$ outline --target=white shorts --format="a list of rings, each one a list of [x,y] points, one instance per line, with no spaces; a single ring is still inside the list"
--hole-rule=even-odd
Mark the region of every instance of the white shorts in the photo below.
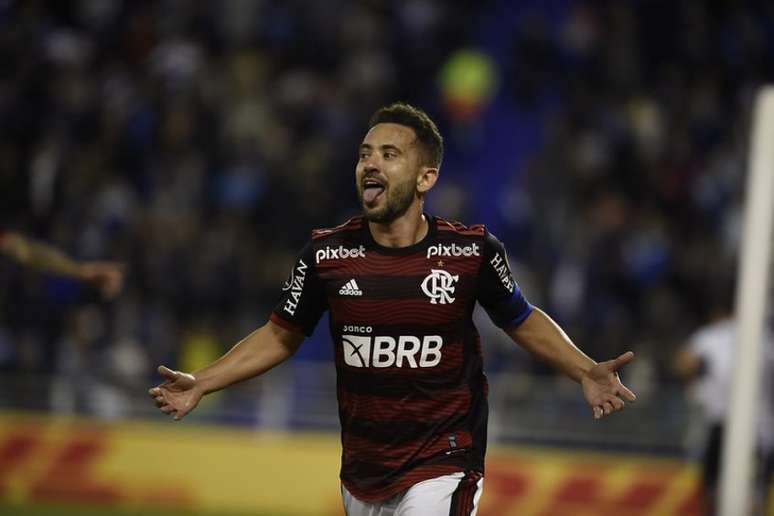
[[[477,474],[472,475],[459,472],[419,482],[408,489],[381,503],[369,503],[356,499],[342,484],[342,495],[346,516],[475,516],[482,491],[483,477]]]

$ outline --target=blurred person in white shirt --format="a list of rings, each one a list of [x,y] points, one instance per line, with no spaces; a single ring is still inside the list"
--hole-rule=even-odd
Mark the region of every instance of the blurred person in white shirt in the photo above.
[[[736,326],[732,310],[733,288],[727,287],[715,302],[708,322],[694,331],[683,348],[677,352],[674,362],[675,373],[688,383],[690,397],[702,408],[706,430],[706,438],[702,455],[703,470],[702,475],[706,514],[716,514],[718,486],[720,474],[724,425],[730,401],[736,343]],[[757,440],[759,468],[756,478],[756,511],[762,511],[771,476],[772,458],[774,454],[774,412],[772,399],[774,384],[774,349],[771,336],[767,330],[762,349],[762,380],[758,393],[758,425]]]

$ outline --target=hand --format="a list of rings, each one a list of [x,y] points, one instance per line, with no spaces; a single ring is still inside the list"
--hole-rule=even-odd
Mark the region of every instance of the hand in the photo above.
[[[586,401],[591,405],[595,419],[599,419],[624,408],[625,400],[633,403],[636,399],[635,394],[623,385],[618,377],[617,370],[634,359],[634,353],[629,351],[612,360],[599,363],[586,372],[581,379],[581,383]]]
[[[99,289],[104,297],[108,299],[114,298],[121,290],[123,285],[125,269],[125,264],[114,262],[85,262],[80,267],[79,276],[85,281],[92,283]]]
[[[176,421],[181,419],[196,407],[204,394],[195,377],[190,374],[171,370],[164,366],[159,366],[158,371],[167,381],[156,387],[149,389],[149,394],[155,401],[158,408],[164,413],[173,416]]]

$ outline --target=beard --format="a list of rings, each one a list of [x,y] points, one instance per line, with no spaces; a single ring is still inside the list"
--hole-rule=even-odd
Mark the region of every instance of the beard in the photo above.
[[[371,209],[364,204],[362,190],[358,187],[358,195],[363,211],[364,218],[371,222],[383,224],[391,223],[405,213],[411,205],[415,197],[415,184],[413,180],[408,180],[402,183],[396,184],[383,194],[387,195],[386,201],[382,207]]]

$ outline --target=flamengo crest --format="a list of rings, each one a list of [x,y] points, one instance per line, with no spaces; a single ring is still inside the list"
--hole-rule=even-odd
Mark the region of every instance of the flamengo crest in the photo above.
[[[459,275],[453,275],[444,270],[435,269],[431,269],[431,273],[424,279],[421,285],[422,290],[430,299],[431,304],[452,304],[455,300],[453,296],[455,289],[455,284],[459,279]]]

